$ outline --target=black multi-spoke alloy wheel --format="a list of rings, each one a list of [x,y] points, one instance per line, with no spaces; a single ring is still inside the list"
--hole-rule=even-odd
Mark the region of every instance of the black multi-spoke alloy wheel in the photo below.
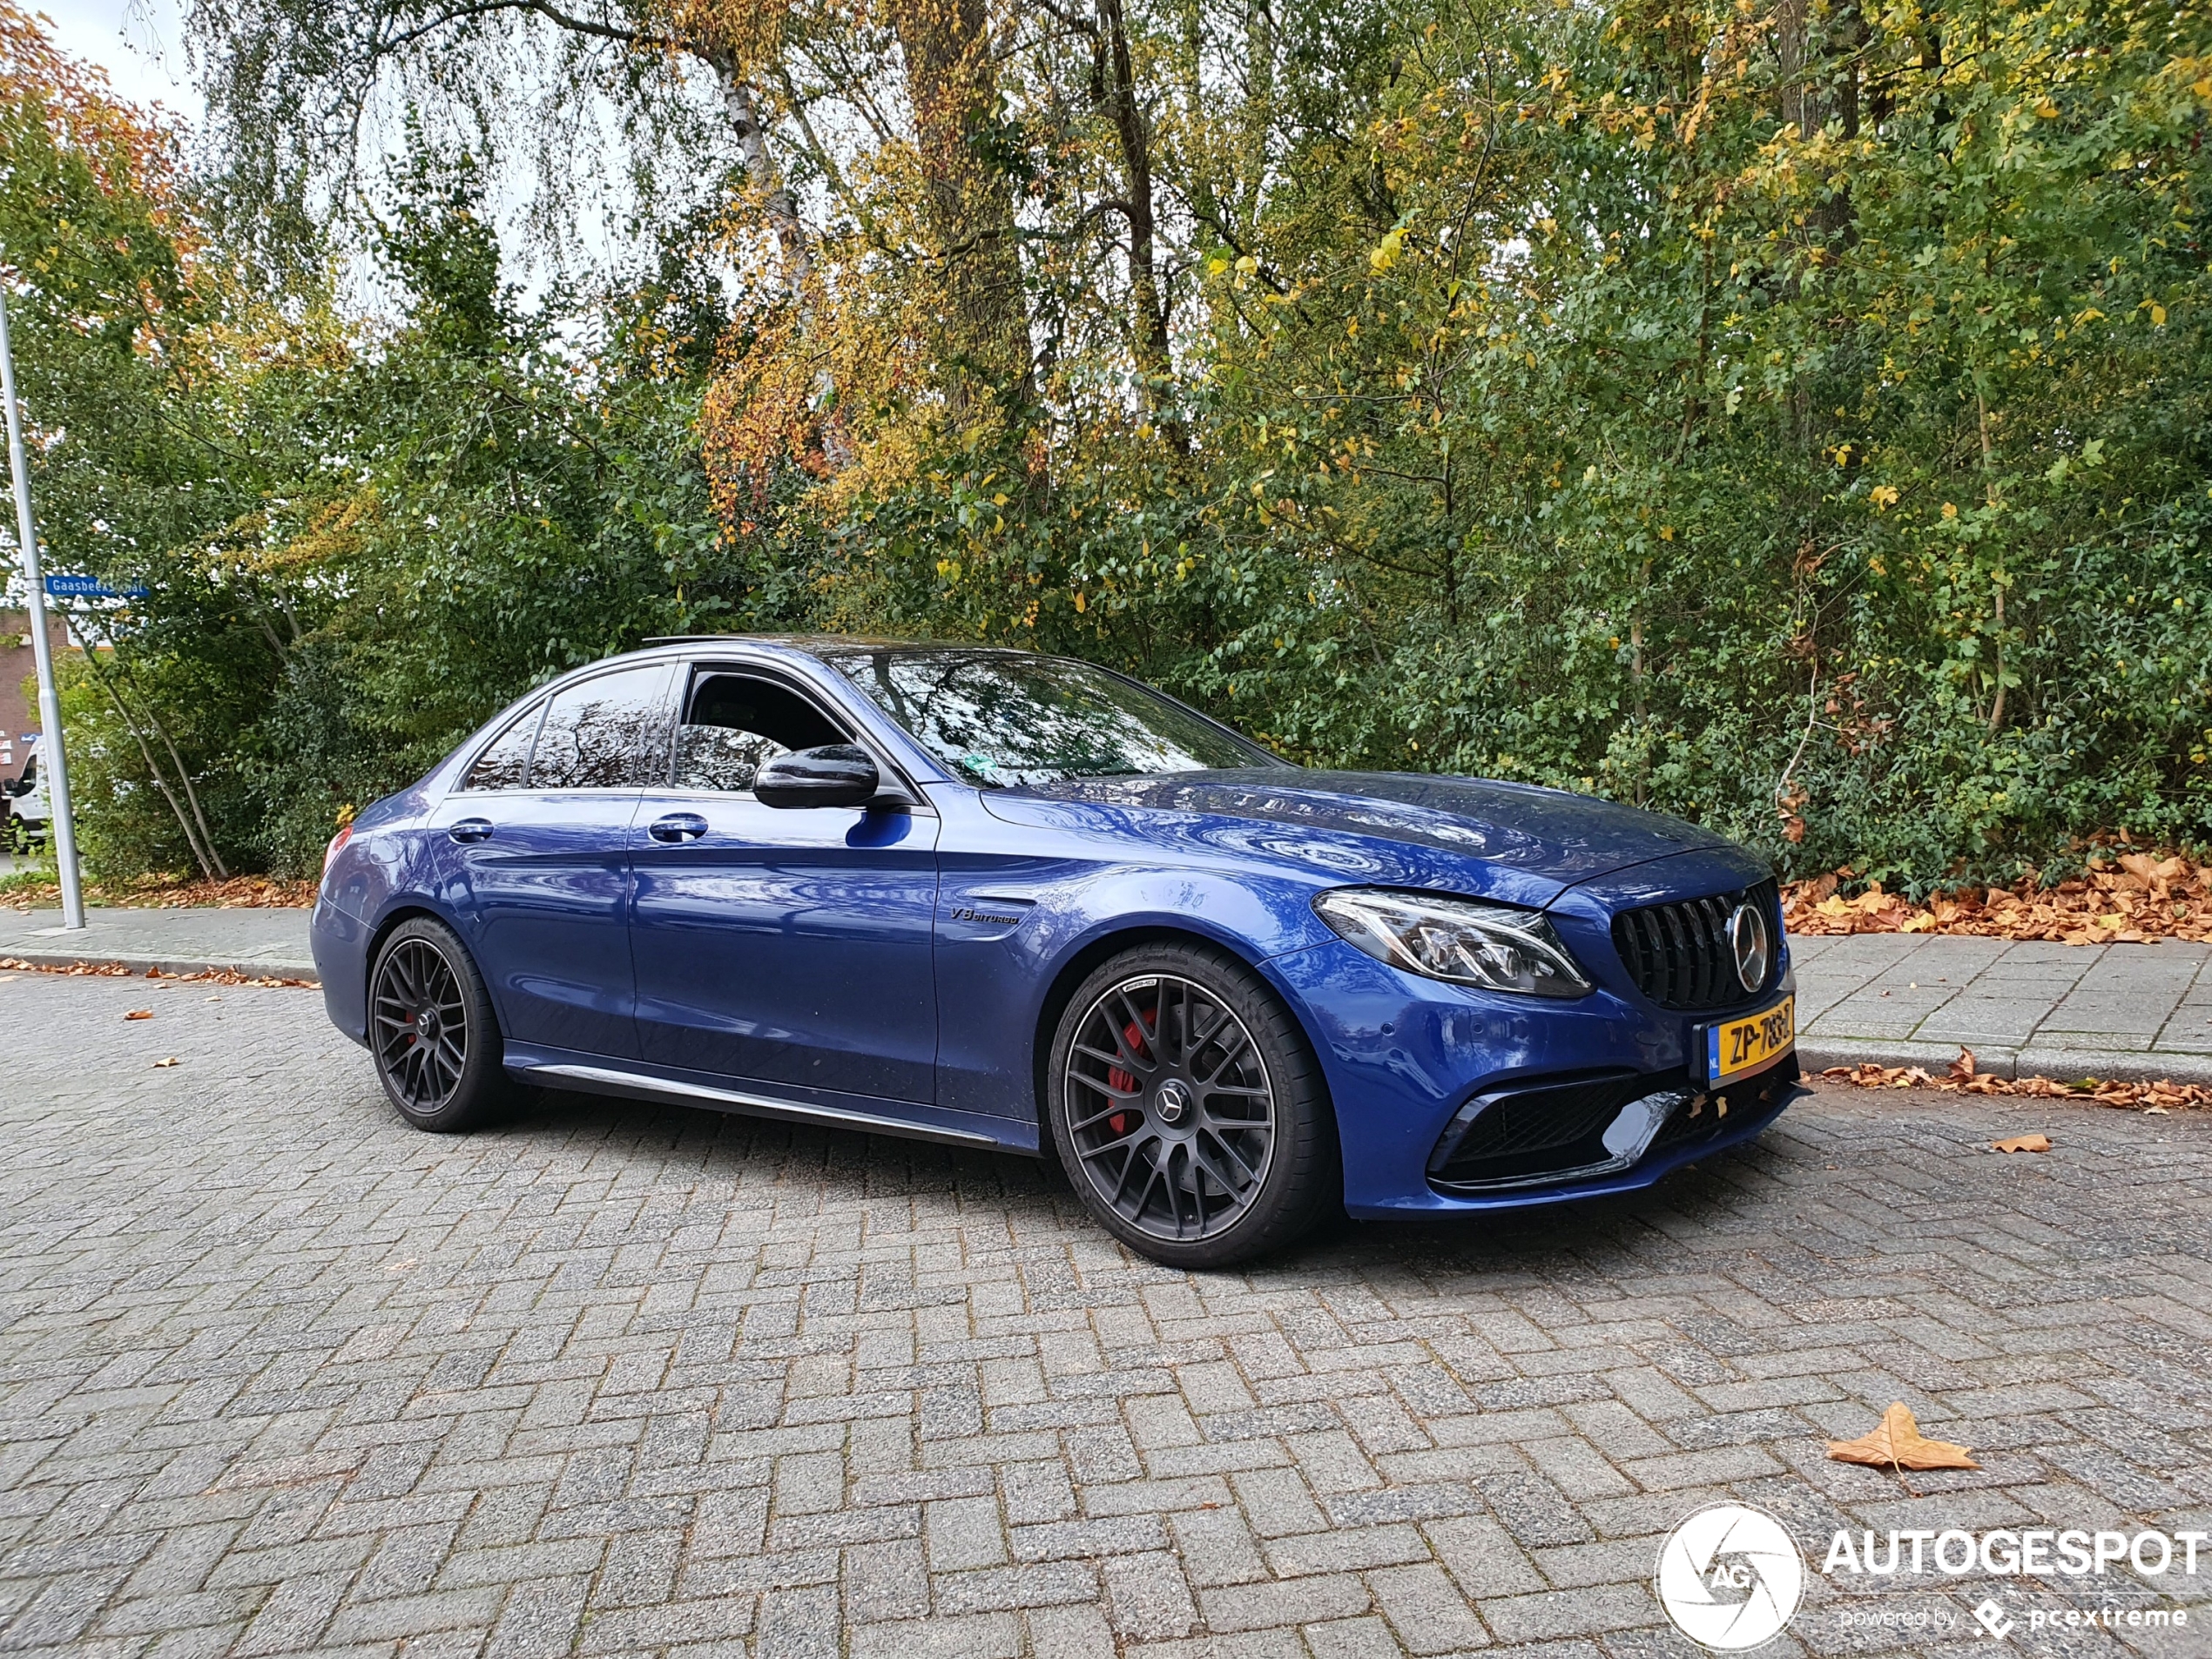
[[[1292,1242],[1342,1199],[1333,1116],[1318,1066],[1295,1022],[1251,971],[1225,954],[1195,946],[1161,944],[1135,948],[1106,961],[1076,990],[1059,1022],[1048,1069],[1048,1116],[1058,1155],[1083,1203],[1117,1237],[1151,1259],[1177,1266],[1218,1267],[1258,1257]]]
[[[387,937],[376,958],[370,983],[368,1035],[380,1080],[392,1103],[414,1126],[436,1133],[472,1128],[511,1098],[514,1091],[501,1065],[502,1042],[483,980],[457,935],[438,921],[419,916],[404,921]]]

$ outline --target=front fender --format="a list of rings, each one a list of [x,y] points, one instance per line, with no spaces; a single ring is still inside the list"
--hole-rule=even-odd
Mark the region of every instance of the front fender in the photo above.
[[[937,1103],[950,1109],[1027,1119],[1035,1116],[1036,1045],[1051,1001],[1070,975],[1109,950],[1116,940],[1173,932],[1210,942],[1258,968],[1271,957],[1332,937],[1311,910],[1311,896],[1321,885],[1270,872],[1159,862],[1130,863],[1125,848],[1096,850],[945,801],[948,822],[941,848],[935,949],[940,1013]]]

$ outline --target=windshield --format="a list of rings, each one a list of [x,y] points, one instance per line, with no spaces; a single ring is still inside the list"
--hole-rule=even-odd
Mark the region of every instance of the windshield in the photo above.
[[[1036,786],[1076,778],[1163,773],[1286,765],[1265,750],[1149,689],[1080,662],[1038,655],[946,648],[826,651],[821,655],[956,775],[985,787]]]

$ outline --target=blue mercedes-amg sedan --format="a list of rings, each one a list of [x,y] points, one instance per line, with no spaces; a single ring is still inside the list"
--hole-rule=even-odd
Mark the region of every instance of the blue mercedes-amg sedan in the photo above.
[[[1222,1265],[1281,1247],[1332,1210],[1362,1217],[1446,1214],[1616,1193],[1758,1134],[1797,1092],[1792,984],[1773,878],[1759,859],[1695,825],[1590,798],[1481,779],[1304,770],[1156,690],[1097,666],[1020,651],[848,638],[677,638],[568,674],[504,711],[416,785],[365,810],[331,842],[312,932],[330,1017],[367,1049],[397,1111],[426,1130],[469,1128],[523,1086],[567,1088],[1055,1157],[1098,1222],[1137,1251],[1173,1265]]]

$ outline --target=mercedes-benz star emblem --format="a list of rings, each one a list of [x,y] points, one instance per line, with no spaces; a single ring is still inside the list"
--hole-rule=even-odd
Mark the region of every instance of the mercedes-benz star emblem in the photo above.
[[[1767,920],[1762,909],[1752,903],[1739,904],[1729,920],[1728,933],[1738,979],[1746,993],[1756,993],[1764,986],[1770,965],[1771,947]]]
[[[1155,1098],[1155,1110],[1161,1122],[1170,1126],[1179,1124],[1189,1110],[1191,1101],[1190,1090],[1180,1080],[1170,1078],[1162,1084]]]

